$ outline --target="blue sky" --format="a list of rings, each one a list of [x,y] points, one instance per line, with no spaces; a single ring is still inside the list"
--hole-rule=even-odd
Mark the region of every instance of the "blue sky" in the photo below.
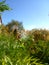
[[[10,22],[12,21],[10,20],[17,20],[21,22],[23,22],[23,24],[24,28],[29,30],[35,28],[44,28],[49,29],[49,15],[48,17],[49,11],[49,0],[6,0],[6,3],[14,10],[9,11],[5,11],[2,15],[3,23],[6,24]],[[2,0],[0,0],[0,1],[1,1]]]

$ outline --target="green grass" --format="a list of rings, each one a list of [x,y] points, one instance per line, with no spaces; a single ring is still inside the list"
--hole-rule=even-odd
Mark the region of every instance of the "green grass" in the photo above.
[[[25,40],[20,39],[20,40],[15,40],[15,38],[13,36],[6,36],[2,34],[2,35],[0,35],[0,65],[47,65],[46,62],[44,62],[46,57],[48,62],[49,61],[48,57],[49,57],[49,52],[48,51],[49,51],[49,48],[47,48],[47,51],[45,51],[45,46],[44,45],[45,45],[45,42],[41,41],[38,42],[38,44],[34,44],[34,42],[32,42],[32,41],[27,39]],[[44,57],[43,57],[43,60],[41,61],[41,58],[40,58],[42,56],[38,57],[40,54],[39,53],[40,51],[44,53],[41,53],[41,55],[45,53]],[[48,41],[46,45],[48,46]],[[32,45],[32,49],[30,49]],[[34,50],[33,52],[32,50]],[[35,49],[36,49],[36,52]],[[32,53],[32,55],[31,54]],[[32,52],[31,51],[32,51]],[[37,55],[38,54],[38,55]]]

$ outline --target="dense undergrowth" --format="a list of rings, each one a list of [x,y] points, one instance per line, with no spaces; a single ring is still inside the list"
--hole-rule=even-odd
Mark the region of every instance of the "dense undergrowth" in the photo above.
[[[32,39],[30,38],[22,39],[16,40],[13,36],[9,36],[2,34],[0,36],[0,65],[49,65],[49,41],[44,41],[40,40],[37,42],[32,41]]]

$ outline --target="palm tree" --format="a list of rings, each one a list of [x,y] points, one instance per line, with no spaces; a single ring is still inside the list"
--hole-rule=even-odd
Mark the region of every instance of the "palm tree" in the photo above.
[[[1,16],[2,12],[4,12],[6,10],[11,10],[7,4],[5,4],[6,0],[2,0],[4,1],[0,2],[0,24],[2,24],[2,20]]]
[[[0,26],[2,23],[2,19],[0,15]]]

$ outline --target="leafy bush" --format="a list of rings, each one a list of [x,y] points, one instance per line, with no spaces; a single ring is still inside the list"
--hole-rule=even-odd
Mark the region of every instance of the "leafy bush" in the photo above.
[[[49,55],[49,51],[48,53],[49,49],[49,46],[48,48],[49,42],[45,42],[40,40],[38,42],[34,42],[32,39],[32,38],[29,37],[25,39],[22,39],[16,40],[13,36],[12,34],[11,36],[9,35],[10,36],[2,34],[0,36],[0,65],[45,65],[49,63],[48,60],[49,62],[49,57],[48,59]],[[32,52],[32,56],[31,54]]]
[[[9,37],[2,34],[0,36],[0,65],[28,65],[26,64],[30,65],[31,58],[30,55],[27,50],[23,43],[19,43],[21,42],[17,40],[16,41],[14,37],[10,36]]]

